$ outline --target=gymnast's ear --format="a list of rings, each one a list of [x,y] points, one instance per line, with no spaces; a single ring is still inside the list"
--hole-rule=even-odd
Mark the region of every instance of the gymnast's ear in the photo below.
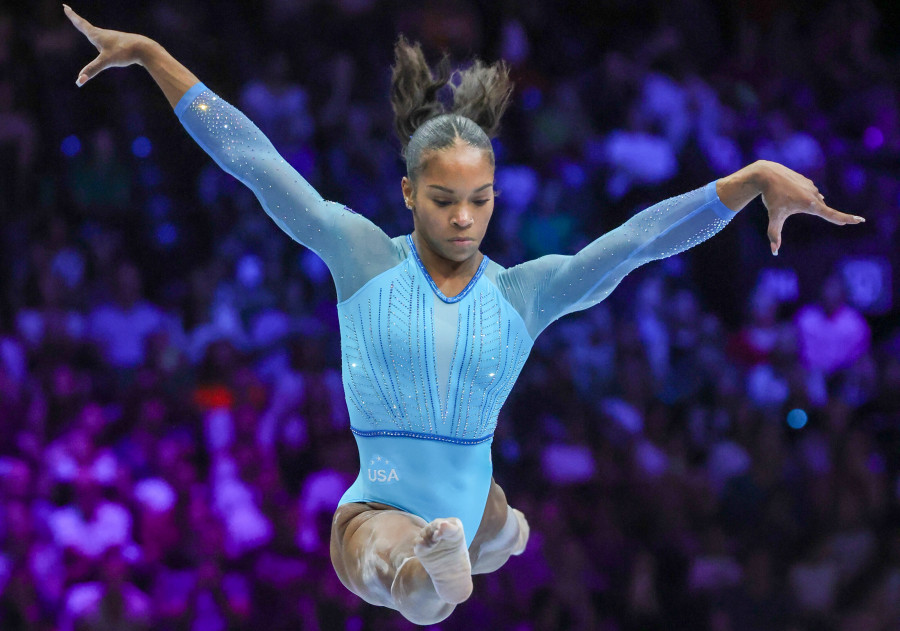
[[[415,188],[412,181],[407,176],[403,176],[401,180],[401,188],[406,208],[413,209],[415,205]]]

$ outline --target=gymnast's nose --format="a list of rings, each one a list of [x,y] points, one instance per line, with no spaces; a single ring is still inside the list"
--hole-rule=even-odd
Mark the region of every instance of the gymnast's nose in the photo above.
[[[467,204],[460,204],[456,213],[450,218],[453,225],[464,230],[473,224],[474,220],[471,210]]]

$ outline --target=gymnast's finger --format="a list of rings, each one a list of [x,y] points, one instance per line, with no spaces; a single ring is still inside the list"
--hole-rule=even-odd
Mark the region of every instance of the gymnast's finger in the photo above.
[[[95,37],[96,28],[85,19],[80,16],[73,10],[69,6],[64,4],[64,12],[76,28],[78,30],[87,37],[90,42],[99,49],[99,46]]]
[[[836,210],[828,206],[823,202],[818,214],[828,221],[835,224],[841,225],[852,224],[856,224],[866,222],[863,217],[847,214]]]
[[[781,246],[781,233],[786,216],[780,215],[771,219],[768,226],[767,233],[770,243],[770,248],[774,256],[778,256],[778,251]]]
[[[75,84],[79,87],[83,86],[86,82],[101,72],[105,67],[105,61],[102,54],[101,54],[79,72],[78,78]]]

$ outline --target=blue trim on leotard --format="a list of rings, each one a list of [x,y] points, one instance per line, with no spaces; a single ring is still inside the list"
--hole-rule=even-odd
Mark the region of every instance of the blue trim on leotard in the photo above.
[[[460,445],[475,445],[492,440],[493,435],[488,435],[481,438],[471,439],[465,439],[426,433],[405,431],[385,430],[375,430],[367,431],[361,430],[351,427],[351,431],[358,436],[367,437],[374,437],[395,436],[450,443]]]
[[[480,264],[472,278],[463,290],[457,295],[451,298],[446,296],[437,286],[421,260],[411,234],[407,234],[406,238],[414,258],[421,272],[428,282],[436,296],[446,303],[450,304],[459,302],[465,298],[481,277],[489,261],[488,257],[484,254]]]

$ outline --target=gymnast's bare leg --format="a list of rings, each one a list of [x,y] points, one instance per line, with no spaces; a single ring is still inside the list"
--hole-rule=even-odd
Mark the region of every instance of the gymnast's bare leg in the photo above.
[[[521,513],[509,507],[502,489],[492,480],[484,515],[470,547],[465,550],[465,538],[460,521],[454,518],[437,519],[430,523],[415,515],[379,503],[350,503],[338,507],[332,524],[331,557],[338,577],[348,589],[370,603],[396,609],[409,620],[418,624],[433,624],[449,616],[457,604],[467,599],[472,591],[471,575],[491,572],[502,566],[510,556],[524,551],[529,531],[527,523]]]

